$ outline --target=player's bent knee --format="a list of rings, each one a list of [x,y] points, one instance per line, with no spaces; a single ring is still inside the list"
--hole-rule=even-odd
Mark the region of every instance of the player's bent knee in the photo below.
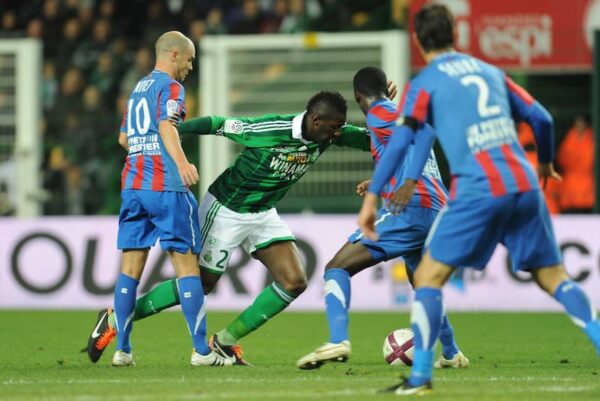
[[[285,280],[280,283],[286,291],[295,295],[299,295],[305,291],[307,287],[307,281],[305,277],[299,277],[292,280]]]

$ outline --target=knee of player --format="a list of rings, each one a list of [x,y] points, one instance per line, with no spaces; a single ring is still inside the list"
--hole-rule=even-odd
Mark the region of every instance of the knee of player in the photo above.
[[[307,286],[307,282],[306,277],[302,276],[292,278],[288,279],[281,283],[282,286],[286,291],[295,295],[299,295],[306,290]]]

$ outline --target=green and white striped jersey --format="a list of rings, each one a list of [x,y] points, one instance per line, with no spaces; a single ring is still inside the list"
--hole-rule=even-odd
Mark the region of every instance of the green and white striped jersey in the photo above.
[[[211,125],[210,134],[225,136],[245,146],[245,148],[232,165],[221,174],[210,186],[208,190],[220,202],[228,208],[240,213],[258,212],[270,209],[283,197],[292,185],[300,179],[330,145],[308,141],[302,138],[302,115],[266,115],[258,117],[225,117],[211,116]],[[340,146],[345,146],[370,151],[370,142],[367,129],[346,124],[342,128],[342,135],[330,143]]]

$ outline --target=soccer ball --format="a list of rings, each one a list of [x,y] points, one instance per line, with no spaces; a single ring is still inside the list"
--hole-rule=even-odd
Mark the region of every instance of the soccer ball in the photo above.
[[[388,335],[384,340],[383,345],[383,354],[384,358],[389,365],[400,366],[412,366],[414,349],[413,342],[414,334],[411,329],[404,328],[395,330]]]

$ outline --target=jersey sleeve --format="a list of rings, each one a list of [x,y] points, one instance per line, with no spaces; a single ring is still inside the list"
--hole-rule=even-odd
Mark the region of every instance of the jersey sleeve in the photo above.
[[[512,116],[517,121],[526,121],[532,128],[537,145],[538,159],[541,163],[548,163],[552,161],[554,157],[554,125],[552,117],[546,109],[538,102],[523,88],[510,79],[509,77],[505,76],[505,80]]]
[[[421,124],[426,122],[429,116],[429,111],[431,94],[421,83],[422,80],[412,79],[405,87],[398,107],[400,111],[399,115],[408,118],[412,118]]]
[[[184,120],[186,112],[185,109],[185,91],[182,85],[175,81],[171,81],[161,89],[158,95],[158,104],[157,102],[158,110],[157,114],[158,116],[158,123],[168,119],[172,121],[177,125]]]
[[[120,132],[127,134],[128,132],[128,128],[129,128],[127,124],[128,118],[128,112],[127,108],[126,108],[123,113],[123,116],[121,122],[120,128]]]
[[[409,163],[406,174],[406,178],[416,180],[418,180],[422,173],[425,165],[430,156],[435,140],[435,134],[433,128],[428,124],[424,124],[416,133],[414,139],[414,147],[412,163]]]
[[[366,151],[370,151],[370,139],[368,130],[365,128],[356,126],[349,124],[345,124],[341,129],[341,134],[338,138],[334,139],[332,143],[338,146],[348,147]]]
[[[211,116],[211,127],[210,134],[222,136],[248,147],[267,147],[280,144],[282,140],[288,137],[291,130],[291,126],[284,123],[273,122],[273,118],[279,116],[273,115],[267,115],[259,117],[229,117]]]

